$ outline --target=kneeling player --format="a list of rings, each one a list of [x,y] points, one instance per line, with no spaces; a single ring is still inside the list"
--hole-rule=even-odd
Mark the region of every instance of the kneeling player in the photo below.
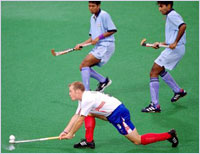
[[[154,133],[145,134],[143,135],[139,135],[135,127],[131,121],[130,119],[130,115],[129,111],[118,99],[96,91],[85,91],[84,85],[80,82],[73,82],[73,83],[69,85],[69,94],[70,96],[72,101],[78,100],[78,107],[76,111],[76,114],[72,117],[70,121],[66,127],[62,133],[61,131],[59,138],[62,139],[72,139],[74,135],[79,129],[82,125],[86,116],[90,114],[98,118],[109,121],[119,132],[119,133],[123,135],[128,139],[135,144],[142,144],[144,145],[152,143],[159,141],[162,141],[167,140],[172,143],[172,147],[176,147],[178,144],[178,139],[176,133],[177,132],[173,129],[168,132],[158,134]],[[79,144],[86,145],[87,145],[87,141],[83,141]],[[94,148],[95,146],[91,144],[90,148]],[[84,146],[87,147],[89,146]]]

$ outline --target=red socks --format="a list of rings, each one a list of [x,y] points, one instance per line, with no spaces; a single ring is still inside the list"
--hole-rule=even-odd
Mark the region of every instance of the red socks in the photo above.
[[[168,139],[172,137],[171,136],[169,133],[162,133],[158,134],[152,133],[148,133],[150,134],[145,134],[141,136],[141,144],[145,145],[148,144],[153,143],[159,141],[163,141]]]
[[[85,128],[86,132],[85,133],[85,137],[87,142],[92,142],[93,138],[94,131],[95,125],[95,117],[91,116],[87,116],[86,118],[85,116]]]

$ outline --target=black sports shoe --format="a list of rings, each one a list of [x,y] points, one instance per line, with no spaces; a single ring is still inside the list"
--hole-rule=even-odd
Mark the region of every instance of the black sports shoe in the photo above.
[[[141,112],[161,112],[160,106],[159,104],[156,108],[155,106],[151,101],[150,105],[141,110]]]
[[[174,93],[174,95],[171,100],[171,102],[175,102],[180,98],[185,96],[186,94],[187,96],[187,92],[183,89],[180,89],[182,90],[178,93]]]
[[[75,144],[74,143],[74,148],[89,148],[94,149],[95,148],[95,144],[94,140],[91,142],[87,142],[86,139],[82,139],[79,143]]]
[[[96,90],[97,91],[103,92],[105,88],[109,86],[112,82],[113,81],[108,78],[106,78],[106,81],[102,83],[100,81]]]
[[[167,140],[172,143],[172,147],[177,147],[179,143],[178,138],[176,132],[176,130],[175,129],[171,129],[168,133],[172,136],[170,139]]]

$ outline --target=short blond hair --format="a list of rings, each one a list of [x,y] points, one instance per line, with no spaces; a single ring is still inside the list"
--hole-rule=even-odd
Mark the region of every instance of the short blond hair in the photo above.
[[[72,85],[74,90],[78,90],[78,89],[82,91],[85,91],[85,88],[82,82],[78,81],[74,81],[76,82],[73,82],[70,84],[69,85],[70,88]]]

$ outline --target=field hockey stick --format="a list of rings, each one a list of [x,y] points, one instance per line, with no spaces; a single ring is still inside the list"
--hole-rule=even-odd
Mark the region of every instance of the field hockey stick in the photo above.
[[[71,49],[66,49],[62,51],[57,51],[56,53],[54,49],[51,50],[51,52],[53,56],[57,56],[61,55],[66,54],[75,50],[75,48],[69,48]],[[79,47],[81,48],[91,45],[91,43],[86,43],[88,44],[85,44]]]
[[[14,144],[21,143],[32,142],[43,141],[50,140],[59,139],[59,136],[55,136],[57,137],[50,137],[35,139],[27,140],[15,141],[15,139],[14,139],[11,140],[10,138],[9,143]]]
[[[155,44],[146,43],[146,39],[143,39],[141,42],[141,46],[149,47],[153,47],[154,45]],[[159,44],[158,47],[170,48],[169,47],[169,45],[167,45]]]

